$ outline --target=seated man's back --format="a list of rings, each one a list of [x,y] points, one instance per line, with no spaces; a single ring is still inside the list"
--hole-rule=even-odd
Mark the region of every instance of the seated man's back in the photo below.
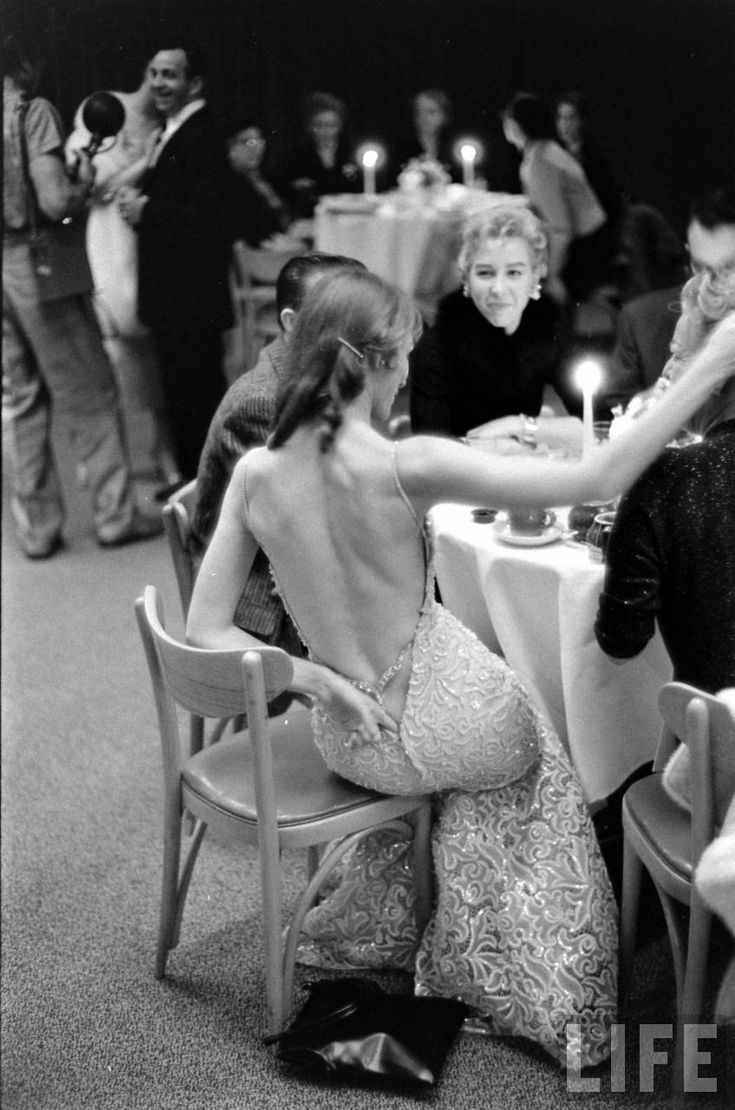
[[[618,404],[625,406],[634,395],[649,388],[656,382],[668,360],[675,327],[681,312],[680,295],[682,287],[677,285],[666,289],[652,291],[634,299],[623,306],[619,316],[615,347],[611,356],[605,400],[608,407]]]

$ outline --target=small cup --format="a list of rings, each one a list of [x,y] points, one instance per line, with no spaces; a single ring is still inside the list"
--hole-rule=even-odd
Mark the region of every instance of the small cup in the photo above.
[[[601,562],[605,561],[609,539],[614,523],[616,515],[614,511],[606,511],[597,514],[587,533],[586,540],[590,556],[593,560]]]
[[[507,515],[511,532],[521,535],[541,535],[545,529],[554,524],[556,520],[556,516],[554,512],[548,509],[532,507],[534,508],[516,508],[508,510]]]
[[[613,508],[613,502],[585,503],[573,506],[569,511],[568,520],[568,527],[574,534],[575,539],[579,542],[585,542],[588,531],[599,513]]]

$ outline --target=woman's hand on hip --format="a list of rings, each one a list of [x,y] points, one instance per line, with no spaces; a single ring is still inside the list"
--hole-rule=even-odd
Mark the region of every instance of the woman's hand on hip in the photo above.
[[[382,731],[398,736],[398,725],[371,695],[355,687],[350,681],[328,670],[329,677],[325,691],[317,698],[332,718],[348,735],[347,743],[352,747],[367,743],[376,743],[380,741]]]

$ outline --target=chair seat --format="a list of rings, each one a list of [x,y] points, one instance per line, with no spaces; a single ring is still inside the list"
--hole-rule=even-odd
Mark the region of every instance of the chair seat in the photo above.
[[[656,856],[664,856],[669,866],[685,880],[691,881],[692,875],[691,852],[691,823],[689,813],[671,799],[662,786],[662,775],[657,773],[637,781],[628,788],[623,799],[623,816],[631,820],[648,843]]]
[[[325,817],[335,816],[388,797],[353,784],[330,771],[315,745],[311,730],[310,713],[296,710],[280,721],[272,721],[270,730],[278,824],[282,826],[295,826],[313,819],[315,814]],[[193,756],[184,767],[182,777],[188,788],[204,801],[246,822],[256,824],[256,812],[252,749],[246,734],[240,734],[220,741]],[[295,781],[293,772],[294,756],[298,760],[299,778]]]

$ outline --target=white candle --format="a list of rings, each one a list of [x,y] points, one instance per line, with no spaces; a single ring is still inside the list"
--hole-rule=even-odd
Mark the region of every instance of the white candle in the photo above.
[[[376,167],[379,156],[378,151],[373,149],[367,149],[362,153],[363,181],[363,191],[366,196],[374,196],[376,192]]]
[[[465,143],[461,145],[460,153],[463,169],[463,182],[465,186],[472,187],[474,183],[474,171],[475,161],[477,157],[477,149],[475,145],[471,143]]]
[[[593,359],[585,359],[577,367],[575,376],[577,384],[582,391],[583,399],[583,455],[587,454],[595,445],[593,424],[594,420],[594,395],[601,381],[601,369],[598,363]]]

